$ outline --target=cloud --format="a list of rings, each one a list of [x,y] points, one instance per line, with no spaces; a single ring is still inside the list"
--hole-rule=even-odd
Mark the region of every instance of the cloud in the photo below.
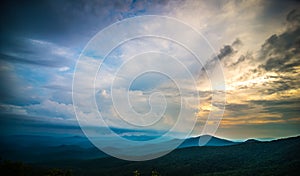
[[[235,62],[230,65],[230,67],[234,67],[245,61],[247,58],[247,56],[241,55],[236,62]]]
[[[214,54],[214,57],[211,57],[202,69],[202,76],[203,78],[205,74],[210,74],[216,66],[218,64],[229,65],[225,63],[227,62],[232,62],[231,59],[227,59],[225,58],[230,58],[238,52],[239,51],[234,48],[239,48],[240,44],[241,46],[242,44],[241,40],[237,38],[234,41],[231,45],[224,45],[219,51],[219,52]],[[238,62],[242,62],[243,57],[241,55],[241,57],[240,61],[235,61]],[[236,65],[238,63],[231,63],[232,65]]]
[[[65,67],[58,68],[60,69],[58,70],[62,72],[70,70],[70,68],[65,66]]]
[[[28,113],[29,114],[42,116],[46,114],[49,117],[53,117],[67,119],[74,119],[74,112],[73,105],[71,104],[68,105],[49,100],[47,100],[39,104],[37,104],[25,106],[24,107]]]
[[[299,9],[295,9],[291,11],[290,11],[287,16],[286,19],[289,23],[291,26],[299,26],[300,24],[299,25],[300,21],[300,13]]]
[[[242,41],[238,38],[232,43],[232,45],[233,47],[238,46],[239,46],[243,45]]]
[[[75,118],[72,109],[71,87],[72,83],[72,73],[77,57],[80,51],[92,36],[108,25],[128,17],[151,14],[158,15],[165,15],[177,18],[192,26],[203,34],[216,51],[214,55],[198,43],[193,41],[194,37],[177,28],[171,29],[184,38],[191,38],[194,46],[198,48],[207,64],[208,72],[199,76],[198,88],[202,104],[198,107],[188,106],[184,108],[202,109],[199,114],[199,123],[203,125],[209,112],[220,107],[218,102],[211,104],[212,97],[211,84],[207,74],[214,71],[216,62],[224,66],[223,70],[227,83],[227,109],[221,127],[235,127],[250,124],[254,125],[263,124],[271,126],[275,124],[281,124],[296,129],[291,123],[298,123],[297,110],[299,94],[299,11],[294,9],[300,4],[296,2],[266,1],[202,1],[193,0],[185,1],[85,1],[80,0],[77,4],[72,1],[64,1],[60,2],[46,1],[30,4],[7,2],[1,6],[1,24],[5,24],[1,30],[0,57],[0,80],[8,85],[1,84],[1,111],[28,116],[33,116],[37,119],[47,117],[47,121],[56,120],[59,124]],[[117,51],[113,51],[109,61],[104,64],[105,68],[99,75],[100,82],[96,82],[97,100],[103,110],[104,115],[108,117],[114,112],[107,100],[110,96],[109,88],[114,77],[113,68],[118,66],[118,61],[124,61],[139,52],[157,49],[164,53],[180,58],[195,77],[198,77],[202,64],[193,62],[193,58],[173,43],[157,39],[132,41],[123,46]],[[158,87],[174,100],[177,96],[176,91],[163,81],[151,82],[146,79],[153,79],[149,77],[136,85],[130,94],[136,101],[134,105],[141,111],[148,108],[148,104],[144,101],[148,94],[141,94],[141,88],[149,89],[154,83],[159,83]],[[85,83],[94,81],[94,77],[89,74],[98,68],[99,63],[93,59],[92,54],[85,57],[90,57],[79,72],[83,78],[79,84],[80,103],[84,104],[88,100],[94,100],[93,97],[85,96],[86,92],[93,90],[93,86]],[[163,123],[170,126],[174,124],[177,107],[171,106]],[[128,67],[124,77],[131,78],[134,68],[142,68],[146,63],[138,64],[138,62]],[[81,111],[80,114],[87,118],[98,118],[97,112]],[[191,82],[181,79],[185,90],[189,91],[193,89]],[[157,68],[164,69],[169,69],[172,64],[161,64],[157,62]],[[110,118],[108,124],[120,127],[117,119]],[[161,24],[150,24],[145,26],[145,30],[151,30]],[[126,92],[119,89],[118,96],[122,97]],[[196,97],[190,91],[187,99]],[[182,74],[178,68],[174,73]],[[122,81],[119,86],[125,86]],[[84,106],[89,107],[88,103]]]
[[[61,47],[63,46],[58,46],[53,43],[41,40],[16,38],[12,40],[5,45],[0,48],[0,59],[8,62],[12,62],[42,66],[53,67],[61,67],[66,68],[67,64],[68,66],[72,65],[72,61],[76,58],[76,54],[68,48]]]
[[[227,60],[232,60],[228,67],[225,67],[226,77],[231,76],[231,80],[228,84],[234,88],[227,89],[227,102],[225,114],[221,124],[221,128],[232,127],[239,125],[254,124],[278,124],[287,125],[300,123],[299,112],[298,108],[300,104],[299,100],[300,96],[300,81],[299,67],[300,69],[299,58],[300,54],[299,45],[300,26],[295,21],[299,19],[290,16],[296,13],[293,9],[287,16],[288,22],[285,27],[285,30],[278,34],[274,34],[268,37],[257,52],[253,51],[246,54],[242,53],[233,55]],[[241,67],[240,72],[235,71]],[[236,77],[234,79],[234,72]]]
[[[1,38],[22,37],[31,37],[49,41],[60,45],[81,48],[87,43],[92,36],[105,27],[113,23],[129,17],[132,17],[138,15],[167,13],[165,12],[170,10],[165,8],[169,1],[153,1],[149,2],[145,1],[118,0],[108,1],[91,1],[77,0],[75,4],[72,0],[66,0],[58,2],[54,2],[50,0],[40,2],[30,1],[26,3],[18,2],[6,2],[1,5],[1,24],[5,24],[1,30]]]
[[[219,60],[221,60],[225,57],[228,56],[233,53],[234,50],[233,49],[230,45],[225,45],[221,50],[220,48],[220,52],[217,56]]]
[[[8,40],[6,45],[1,46],[0,50],[1,62],[3,67],[0,68],[0,71],[4,73],[0,76],[1,81],[8,82],[2,86],[7,88],[1,90],[1,94],[6,95],[1,97],[0,102],[6,104],[27,106],[28,105],[41,103],[49,99],[57,102],[70,104],[71,100],[72,70],[75,64],[74,62],[77,54],[74,50],[43,40],[28,38],[13,37],[15,38]]]
[[[299,49],[300,44],[300,40],[298,37],[300,34],[300,30],[299,25],[296,30],[292,31],[288,31],[278,36],[276,35],[271,36],[265,43],[262,47],[262,54],[260,58],[261,59],[266,61],[266,63],[262,64],[261,67],[267,71],[288,72],[292,72],[297,70],[297,66],[299,66],[299,61],[297,57],[300,54]]]
[[[244,104],[230,103],[232,104],[227,104],[226,107],[226,111],[239,111],[237,112],[244,110],[248,110],[254,108],[249,104]]]
[[[40,103],[38,103],[20,106],[16,105],[8,105],[2,104],[0,105],[1,109],[1,113],[2,112],[13,114],[26,115],[40,116],[44,116],[56,118],[69,119],[75,119],[74,116],[74,112],[73,105],[71,104],[67,104],[59,103],[55,101],[47,100],[44,101]]]

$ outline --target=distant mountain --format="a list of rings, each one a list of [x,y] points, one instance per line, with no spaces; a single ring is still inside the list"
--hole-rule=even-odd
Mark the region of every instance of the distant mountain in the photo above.
[[[107,157],[107,155],[93,146],[89,140],[85,137],[78,136],[60,137],[49,136],[27,135],[13,135],[11,136],[1,136],[0,147],[0,157],[4,159],[17,160],[27,162],[32,162],[51,161],[69,159],[89,159],[96,158]]]
[[[141,175],[150,175],[154,171],[160,175],[166,175],[179,176],[183,175],[198,176],[209,176],[213,175],[222,176],[259,175],[264,176],[270,175],[275,176],[281,176],[285,175],[294,176],[298,176],[300,171],[300,154],[298,151],[300,147],[300,137],[291,137],[293,138],[282,139],[266,142],[244,142],[236,145],[218,146],[192,147],[177,149],[162,157],[152,160],[140,162],[126,161],[110,157],[83,160],[79,159],[60,160],[37,163],[34,164],[35,167],[43,166],[67,169],[71,169],[74,175],[85,175],[92,176],[103,175],[126,176],[133,176],[134,171],[138,171]]]
[[[77,145],[84,148],[88,148],[93,146],[90,141],[86,137],[78,136],[70,136],[64,137],[58,136],[54,136],[24,135],[12,135],[8,136],[2,136],[0,137],[1,141],[1,145],[6,145],[12,147],[22,147],[39,146],[43,146],[41,147],[47,146],[47,147],[63,145]]]
[[[219,138],[212,136],[206,135],[202,135],[204,136],[200,136],[186,139],[184,141],[178,148],[196,147],[197,146],[226,146],[239,144],[241,142],[235,142],[228,140]]]
[[[94,159],[98,158],[109,157],[109,156],[95,147],[86,137],[78,136],[61,137],[45,136],[16,135],[14,136],[9,136],[1,137],[0,146],[0,157],[5,159],[18,160],[28,162],[57,161],[55,160],[81,159]],[[213,147],[219,147],[237,145],[243,144],[247,144],[266,143],[254,139],[250,139],[243,142],[236,142],[207,135],[200,136],[186,139],[174,139],[168,142],[182,142],[177,148],[179,149],[195,147],[202,148],[198,146]],[[114,150],[121,152],[121,149],[114,145]],[[133,147],[129,151],[136,149]],[[159,145],[164,146],[163,142]],[[136,147],[142,147],[140,146],[134,146]]]
[[[74,172],[79,175],[112,175],[116,176],[120,175],[133,175],[134,171],[138,170],[141,175],[150,175],[151,171],[156,171],[161,175],[183,175],[202,176],[217,175],[221,176],[228,175],[232,176],[249,175],[267,175],[280,176],[285,175],[294,176],[298,176],[300,171],[300,154],[298,151],[300,147],[300,137],[291,137],[293,138],[282,139],[266,142],[252,142],[240,143],[236,145],[222,146],[193,147],[177,149],[162,157],[153,160],[141,162],[134,162],[121,160],[110,157],[92,160],[88,160],[84,162],[73,163],[75,168]],[[60,166],[58,162],[53,165],[48,163],[52,166]]]
[[[262,142],[262,141],[255,139],[246,139],[248,140],[244,141],[244,143],[257,143]]]
[[[107,155],[95,147],[86,137],[78,136],[59,137],[49,136],[27,135],[15,135],[13,136],[2,136],[0,143],[0,157],[7,159],[24,161],[27,162],[33,162],[50,161],[72,159],[87,159],[107,157]],[[225,146],[239,144],[228,140],[218,138],[211,136],[206,135],[202,136],[191,138],[182,141],[182,139],[174,139],[165,143],[171,142],[183,142],[178,148],[182,148],[193,147],[199,146],[199,141],[208,141],[204,146]],[[114,145],[114,150],[121,152],[121,149]],[[143,136],[141,140],[149,140],[149,138]],[[133,150],[134,151],[136,147],[131,147],[129,151]],[[138,139],[130,137],[137,142]],[[164,141],[160,145],[165,146]]]

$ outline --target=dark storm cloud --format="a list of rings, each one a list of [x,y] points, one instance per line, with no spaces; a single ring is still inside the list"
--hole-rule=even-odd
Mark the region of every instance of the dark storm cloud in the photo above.
[[[262,59],[263,59],[267,60],[265,64],[261,65],[261,67],[267,71],[287,72],[291,72],[295,70],[295,68],[293,67],[299,66],[299,62],[297,58],[294,57],[300,54],[299,46],[300,38],[298,37],[300,34],[300,29],[295,30],[297,31],[288,32],[283,34],[279,36],[274,35],[269,38],[263,46],[262,51]]]
[[[293,10],[288,13],[286,18],[287,22],[285,31],[280,34],[275,34],[266,39],[259,52],[259,57],[251,59],[261,63],[256,69],[251,69],[251,76],[264,76],[268,81],[264,82],[262,86],[258,87],[253,86],[260,93],[262,97],[271,95],[275,97],[275,99],[257,100],[247,101],[249,105],[254,107],[259,106],[261,110],[257,111],[257,113],[264,113],[272,115],[276,114],[281,116],[280,120],[292,121],[299,118],[299,114],[300,100],[291,93],[289,92],[297,92],[300,87],[300,76],[299,72],[300,60],[300,21],[299,10]],[[267,76],[270,72],[272,76]],[[245,59],[241,59],[242,63]]]
[[[241,40],[238,38],[236,38],[232,43],[231,45],[224,45],[223,48],[220,49],[219,52],[213,60],[223,60],[223,59],[232,55],[237,52],[237,48],[242,45],[243,45]]]
[[[2,16],[1,20],[5,33],[15,33],[23,35],[31,35],[47,37],[53,37],[55,38],[60,36],[71,35],[78,32],[84,33],[84,31],[91,32],[91,25],[100,28],[109,23],[116,21],[115,16],[110,15],[112,10],[117,11],[122,11],[127,3],[119,3],[123,1],[82,1],[84,0],[70,1],[67,0],[63,1],[10,1],[3,4],[1,10]]]
[[[294,90],[299,88],[300,87],[299,82],[299,76],[298,76],[294,78],[290,78],[289,76],[286,76],[274,81],[270,81],[269,83],[265,83],[266,88],[263,90],[262,91],[267,94],[273,94],[278,93],[283,91]]]
[[[51,1],[52,0],[40,1],[33,0],[25,1],[20,1],[7,1],[1,4],[0,11],[1,33],[0,38],[11,36],[16,36],[36,38],[46,40],[68,46],[74,46],[76,43],[79,47],[83,47],[90,38],[103,28],[113,23],[126,18],[141,14],[154,13],[160,12],[162,8],[167,1],[148,1],[116,0],[111,0],[107,1],[101,0],[88,1],[82,0],[73,0]]]
[[[266,41],[262,46],[260,60],[266,60],[265,64],[260,65],[265,71],[287,72],[291,72],[295,71],[295,67],[300,65],[299,59],[300,53],[300,24],[299,11],[293,10],[287,16],[288,24],[293,26],[293,28],[288,28],[286,31],[279,35],[274,34],[269,38]]]
[[[243,45],[242,41],[238,38],[232,43],[233,48],[234,46],[238,46]]]
[[[220,48],[220,52],[217,56],[219,60],[221,60],[225,57],[228,56],[234,52],[233,48],[229,45],[225,45],[221,50]]]
[[[235,111],[248,110],[254,108],[250,106],[252,105],[246,104],[242,104],[232,103],[230,104],[226,104],[225,108],[227,112],[228,111]]]
[[[277,114],[281,114],[282,118],[282,119],[287,120],[297,118],[299,118],[300,109],[297,107],[300,107],[300,100],[298,99],[292,98],[294,99],[278,100],[257,100],[249,101],[250,104],[256,105],[260,105],[263,107],[262,111],[256,113],[264,113]]]
[[[258,62],[264,62],[256,69],[251,70],[256,72],[260,69],[263,69],[265,71],[287,72],[291,72],[295,71],[295,67],[300,65],[299,59],[294,57],[300,55],[300,11],[299,9],[295,9],[286,14],[286,31],[280,34],[275,34],[269,37],[264,43],[261,47],[260,51],[260,56],[256,59],[250,54],[245,55],[241,55],[237,61],[229,66],[236,66],[240,64],[249,59],[253,61],[255,60]],[[236,39],[231,45],[227,45],[222,48],[217,56],[221,59],[235,52],[232,48],[239,45],[243,45],[240,39]],[[271,3],[271,6],[277,5],[282,3]],[[268,11],[264,13],[269,13]]]
[[[296,89],[300,88],[300,75],[298,70],[300,65],[300,25],[299,10],[293,10],[286,14],[286,30],[279,34],[274,34],[267,38],[263,44],[258,52],[258,56],[256,57],[250,52],[246,54],[240,56],[238,60],[230,65],[228,67],[234,67],[238,65],[244,66],[248,66],[250,64],[256,65],[258,63],[259,65],[255,68],[250,69],[247,73],[243,74],[239,79],[239,81],[246,81],[250,79],[254,79],[258,77],[264,77],[269,80],[263,83],[262,87],[256,87],[255,89],[261,93],[267,95],[273,94]],[[253,86],[246,86],[246,88],[250,88]],[[240,90],[243,87],[239,87]]]
[[[219,51],[219,53],[216,53],[214,57],[207,63],[206,63],[205,67],[201,68],[202,74],[205,74],[210,71],[210,69],[214,68],[216,66],[217,62],[219,62],[232,55],[237,52],[234,48],[242,44],[241,40],[237,38],[231,45],[224,45]]]
[[[238,60],[230,65],[232,67],[233,67],[240,64],[241,63],[245,61],[247,56],[241,55]]]
[[[293,10],[287,15],[286,20],[290,23],[294,25],[299,25],[300,19],[300,14],[299,9],[297,10],[295,9]]]
[[[144,13],[146,7],[162,5],[168,2],[155,1],[150,3],[145,1],[133,1],[129,0],[125,1],[121,0],[107,1],[98,0],[94,1],[75,0],[75,1],[68,0],[58,1],[33,1],[9,1],[2,3],[0,20],[1,24],[0,43],[0,59],[6,61],[37,65],[39,66],[60,67],[73,64],[77,57],[71,58],[56,54],[52,52],[53,46],[48,45],[51,43],[59,47],[63,46],[67,47],[78,48],[78,53],[84,46],[92,36],[105,27],[124,18],[136,15],[142,10]],[[41,44],[33,45],[26,39],[36,39],[41,41],[50,42],[47,44]],[[71,51],[66,51],[70,53]]]
[[[250,52],[246,55],[242,55],[232,64],[229,66],[249,66],[249,64],[253,64],[251,69],[240,77],[239,81],[249,81],[261,78],[262,83],[256,82],[248,84],[247,83],[245,91],[256,92],[255,96],[260,95],[262,100],[254,100],[244,101],[244,104],[231,103],[226,105],[226,111],[229,112],[229,119],[231,118],[245,116],[245,120],[252,120],[254,124],[256,119],[260,123],[266,122],[264,123],[299,124],[300,102],[299,98],[300,78],[299,70],[300,62],[300,19],[299,10],[291,10],[286,16],[285,30],[281,33],[272,35],[268,38],[265,41],[258,52],[258,56],[256,57]],[[257,113],[257,118],[247,119],[253,113]],[[243,91],[241,87],[238,87],[238,90]]]
[[[293,10],[287,14],[287,22],[288,22],[286,31],[278,35],[275,34],[269,37],[262,46],[258,60],[263,63],[258,68],[259,72],[262,73],[274,72],[279,76],[273,76],[274,80],[265,83],[266,88],[260,91],[268,94],[272,94],[288,90],[298,89],[300,86],[300,76],[299,72],[300,60],[300,19],[299,10]]]

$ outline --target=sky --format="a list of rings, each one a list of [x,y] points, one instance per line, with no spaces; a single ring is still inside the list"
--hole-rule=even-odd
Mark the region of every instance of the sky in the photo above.
[[[95,134],[101,130],[103,124],[96,124],[99,113],[94,110],[90,112],[90,98],[86,92],[95,88],[95,98],[98,110],[106,123],[121,135],[161,135],[172,128],[173,135],[188,131],[192,128],[191,137],[202,134],[206,121],[216,115],[208,116],[212,112],[225,112],[214,135],[230,139],[265,138],[277,138],[300,135],[300,127],[300,3],[292,0],[284,1],[279,0],[269,1],[252,0],[228,1],[223,0],[201,1],[196,0],[176,1],[130,1],[85,1],[81,0],[73,1],[62,1],[10,1],[1,5],[0,62],[0,121],[2,135],[23,134],[72,135],[81,135],[80,120],[89,118],[91,122],[83,125]],[[119,28],[115,31],[110,31],[107,43],[103,42],[98,32],[117,22],[145,15],[160,15],[174,18],[200,32],[210,44],[210,50],[206,42],[198,43],[197,37],[187,32],[183,32],[181,28],[165,28],[165,33],[176,34],[180,37],[190,39],[191,47],[203,54],[203,63],[197,63],[191,54],[175,42],[161,38],[149,37],[135,39],[121,45],[110,53],[105,61],[100,50],[96,50],[95,46],[105,48],[106,44],[117,38],[122,31],[135,31],[140,23],[144,25],[143,32],[152,32],[164,24],[154,20],[144,20],[139,23]],[[211,79],[221,66],[225,87],[217,90],[221,94],[227,98],[220,102],[213,102]],[[177,82],[164,75],[154,72],[137,77],[129,87],[129,91],[124,89],[128,84],[127,79],[133,79],[134,75],[152,67],[163,70],[176,78]],[[149,105],[156,116],[164,116],[155,124],[153,120],[139,121],[140,114],[132,115],[131,109],[142,114],[149,111]],[[180,108],[177,85],[186,93],[181,96],[193,103]],[[188,68],[188,74],[178,62],[172,61],[175,56]],[[184,120],[174,129],[178,115],[183,115]],[[98,69],[100,63],[102,67],[95,77],[90,75],[92,70]],[[117,117],[121,116],[132,125],[125,123]],[[127,97],[131,98],[131,106],[127,106]],[[71,87],[75,83],[75,92]],[[96,85],[91,85],[95,79]],[[76,114],[82,118],[77,119]]]

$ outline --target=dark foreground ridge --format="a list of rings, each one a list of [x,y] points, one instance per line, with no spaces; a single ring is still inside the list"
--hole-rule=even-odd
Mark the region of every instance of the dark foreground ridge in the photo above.
[[[288,175],[298,175],[300,171],[300,155],[298,151],[300,146],[300,137],[293,137],[291,138],[283,139],[267,142],[262,142],[256,141],[246,142],[234,145],[222,146],[215,146],[193,147],[177,149],[165,156],[154,160],[139,162],[125,161],[110,157],[104,157],[96,159],[75,159],[55,160],[32,163],[24,166],[26,169],[22,172],[27,172],[23,175],[40,175],[43,173],[60,172],[60,175],[87,175],[85,176],[102,175],[122,176],[145,175],[183,175],[206,176],[215,175],[219,176],[228,175],[232,176],[249,175],[271,175],[275,176]],[[2,162],[0,175],[7,175],[10,166]],[[54,170],[49,168],[59,168]]]

